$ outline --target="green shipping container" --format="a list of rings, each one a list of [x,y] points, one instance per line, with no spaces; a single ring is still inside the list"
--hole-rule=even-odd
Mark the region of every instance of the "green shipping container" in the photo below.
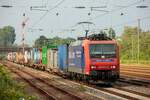
[[[48,45],[47,48],[53,49],[57,49],[57,45]]]
[[[43,47],[42,48],[42,64],[47,64],[47,47],[45,46]]]

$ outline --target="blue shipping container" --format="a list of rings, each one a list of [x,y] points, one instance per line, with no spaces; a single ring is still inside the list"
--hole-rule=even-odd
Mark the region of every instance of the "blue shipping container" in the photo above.
[[[58,65],[60,70],[67,70],[67,65],[68,67],[67,61],[68,63],[67,54],[68,56],[67,51],[67,45],[60,45],[58,48]]]
[[[34,64],[39,64],[40,60],[40,52],[38,48],[33,48],[34,61]]]

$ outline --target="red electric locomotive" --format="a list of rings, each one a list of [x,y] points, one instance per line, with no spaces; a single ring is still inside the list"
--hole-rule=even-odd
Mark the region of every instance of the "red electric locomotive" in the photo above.
[[[115,80],[119,78],[119,71],[120,67],[119,58],[119,49],[118,45],[116,41],[111,39],[102,39],[102,41],[99,37],[99,39],[87,39],[83,41],[83,45],[85,58],[85,73],[88,75],[92,76],[92,79],[97,80],[101,79],[104,80]]]
[[[107,81],[114,81],[119,78],[120,73],[119,52],[119,47],[116,41],[112,39],[107,37],[103,34],[95,34],[97,35],[93,35],[86,37],[88,38],[82,38],[82,40],[77,41],[73,43],[72,43],[67,47],[60,46],[58,49],[58,59],[59,63],[58,63],[61,70],[63,70],[68,73],[69,77],[87,80],[92,80],[96,81],[100,80]],[[65,62],[67,63],[64,63]]]

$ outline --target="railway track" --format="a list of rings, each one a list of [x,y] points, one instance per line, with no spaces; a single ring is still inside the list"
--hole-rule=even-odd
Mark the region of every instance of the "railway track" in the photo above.
[[[149,75],[150,71],[149,72],[150,68],[149,66],[140,66],[142,67],[138,66],[133,66],[135,65],[131,66],[125,65],[121,65],[120,71],[121,75],[121,77],[125,78],[124,79],[120,79],[120,81],[132,84],[143,85],[149,87],[150,87],[149,83],[150,85],[150,73]]]
[[[87,88],[91,88],[90,87],[94,89],[92,90],[90,91],[93,91],[95,89],[98,89],[96,90],[101,91],[100,94],[104,93],[105,95],[105,93],[111,96],[111,94],[113,98],[114,96],[120,99],[125,99],[140,100],[137,98],[145,99],[146,100],[147,99],[148,100],[150,97],[150,95],[142,93],[127,89],[121,88],[121,87],[116,85],[110,88],[104,88],[100,86],[95,85],[91,85],[87,84],[84,83],[84,84]],[[68,85],[69,87],[69,84],[72,84],[68,82],[68,80],[66,81],[65,79],[65,83],[62,83]],[[74,81],[76,83],[77,82],[79,86],[81,83],[78,81]],[[43,74],[40,75],[43,76],[46,78],[49,78]],[[61,81],[56,81],[61,83],[63,82]],[[74,82],[71,80],[71,81],[69,79],[70,82]],[[138,97],[138,98],[133,97],[135,96]],[[72,87],[71,85],[70,87]]]
[[[111,87],[112,86],[107,86],[103,84],[99,85],[91,85],[84,83],[85,87],[89,90],[89,92],[96,94],[98,94],[98,93],[104,96],[105,94],[105,96],[108,95],[116,100],[118,99],[118,100],[122,99],[133,100],[148,100],[150,99],[150,95],[144,93],[133,91],[135,90],[126,89],[119,86],[121,85],[115,85]],[[113,100],[111,99],[108,97],[103,99],[106,99]],[[82,84],[78,82],[77,84]]]
[[[126,71],[128,72],[123,71],[122,73],[121,71],[121,75],[131,76],[140,77],[138,78],[143,78],[150,79],[150,75],[140,73],[134,72],[130,72]]]
[[[150,99],[150,95],[143,93],[138,92],[133,90],[123,88],[118,85],[119,86],[115,85],[112,87],[106,87],[94,85],[89,85],[84,83],[84,88],[85,86],[86,90],[85,92],[91,95],[95,96],[99,98],[112,100],[113,99],[117,100],[118,98],[118,100],[122,99],[137,100],[148,100]],[[78,84],[76,81],[65,80],[61,81],[63,80],[57,80],[57,84],[58,83],[62,84],[63,83],[69,87],[73,87],[78,88],[75,86],[79,86],[81,85],[80,81]],[[45,82],[48,77],[48,75],[44,75],[43,73],[45,72],[37,72],[40,74],[38,75],[42,77],[40,79],[39,76],[37,80],[42,80],[40,81]],[[30,73],[32,72],[23,71],[23,73],[27,74],[33,77],[36,77],[32,74]],[[128,83],[124,81],[123,83]],[[51,87],[51,85],[49,85],[47,86]],[[45,84],[50,84],[48,83],[47,83]],[[101,97],[104,96],[104,98]],[[129,84],[131,84],[130,82]],[[46,80],[43,80],[44,79]]]
[[[47,96],[45,97],[49,100],[56,100],[53,96],[46,91],[39,87],[34,84],[34,83],[23,76],[22,75],[21,73],[11,68],[8,69],[13,73],[16,74],[21,78],[24,80],[31,86],[35,89],[39,91],[42,95]],[[7,66],[6,64],[5,66]]]
[[[11,71],[12,72],[16,74],[23,79],[28,83],[31,85],[29,86],[31,86],[39,91],[39,92],[47,97],[47,99],[51,100],[55,100],[57,99],[53,97],[53,96],[43,89],[35,85],[34,84],[33,82],[27,79],[21,75],[22,74],[18,72],[13,70],[14,69],[10,69]]]
[[[57,87],[51,84],[50,84],[41,78],[38,77],[32,74],[22,70],[20,70],[16,69],[18,68],[12,69],[16,66],[11,65],[11,67],[14,67],[12,68],[10,68],[9,65],[5,64],[5,66],[7,66],[10,71],[16,74],[26,81],[28,83],[33,87],[36,89],[48,98],[48,100],[82,100],[81,98],[68,92]]]
[[[138,69],[133,69],[129,68],[131,69],[121,69],[121,71],[126,71],[130,72],[134,71],[134,72],[146,74],[150,75],[149,72],[150,74],[150,69],[142,69],[144,70]]]
[[[122,77],[117,81],[121,82],[135,85],[149,87],[150,89],[150,81],[145,79],[134,78],[134,77],[125,76],[123,77]]]

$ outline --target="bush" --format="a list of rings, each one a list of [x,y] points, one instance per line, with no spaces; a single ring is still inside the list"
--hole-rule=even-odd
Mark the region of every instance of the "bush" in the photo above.
[[[10,77],[10,73],[6,71],[6,70],[1,64],[0,67],[0,100],[23,100],[23,98],[26,100],[34,100],[38,99],[32,96],[29,96],[24,93],[24,86],[23,86],[20,84],[19,84]]]

